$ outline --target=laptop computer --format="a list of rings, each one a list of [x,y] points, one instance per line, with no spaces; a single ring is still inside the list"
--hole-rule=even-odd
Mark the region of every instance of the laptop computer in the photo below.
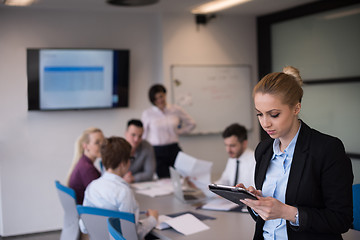
[[[199,202],[206,199],[206,195],[199,189],[188,186],[182,184],[181,180],[181,176],[179,172],[174,169],[173,167],[169,167],[171,180],[174,190],[174,196],[183,202],[188,203],[194,203]]]

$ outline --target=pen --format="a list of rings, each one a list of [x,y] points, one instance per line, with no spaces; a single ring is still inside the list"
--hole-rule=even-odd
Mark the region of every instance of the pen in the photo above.
[[[146,211],[140,211],[140,214],[146,214],[148,212]]]

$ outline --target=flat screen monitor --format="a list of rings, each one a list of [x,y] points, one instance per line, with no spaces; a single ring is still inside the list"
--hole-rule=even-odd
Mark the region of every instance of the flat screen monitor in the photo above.
[[[128,107],[129,65],[129,50],[107,49],[27,49],[27,66],[28,88],[28,110],[68,110],[91,109],[104,109],[124,107]]]

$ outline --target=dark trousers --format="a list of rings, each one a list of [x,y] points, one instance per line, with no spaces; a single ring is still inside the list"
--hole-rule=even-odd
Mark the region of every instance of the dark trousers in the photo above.
[[[169,167],[174,165],[175,160],[178,153],[181,149],[178,144],[179,143],[175,143],[173,144],[161,146],[154,146],[154,150],[156,159],[157,166],[156,167],[156,171],[159,178],[165,178],[170,177]]]

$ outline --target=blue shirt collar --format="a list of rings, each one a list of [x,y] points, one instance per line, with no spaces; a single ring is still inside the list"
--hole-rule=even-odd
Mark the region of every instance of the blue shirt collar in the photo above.
[[[301,123],[300,121],[300,126],[296,134],[290,143],[283,152],[281,152],[280,147],[280,142],[279,138],[276,138],[273,143],[273,150],[274,154],[272,159],[273,159],[277,156],[275,155],[279,156],[283,154],[285,154],[290,157],[292,158],[294,153],[295,147],[297,140],[301,127]]]

